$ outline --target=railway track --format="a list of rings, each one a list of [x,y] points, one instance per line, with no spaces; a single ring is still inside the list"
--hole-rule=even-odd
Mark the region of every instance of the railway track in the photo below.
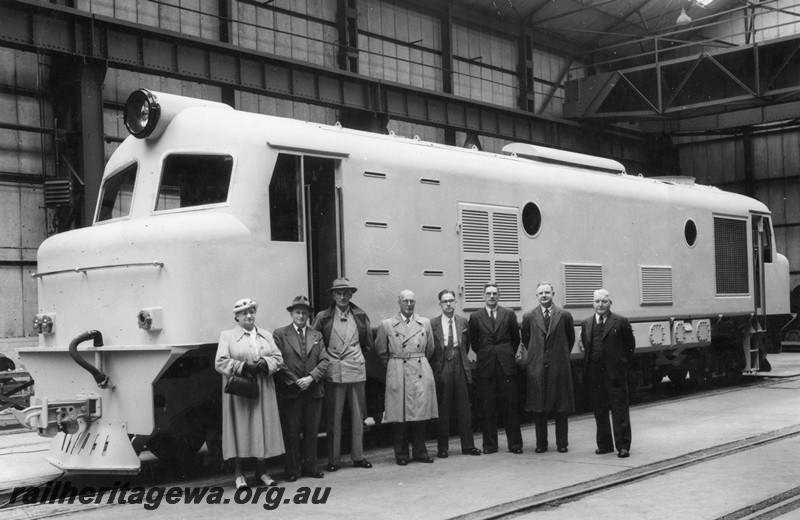
[[[614,474],[502,504],[464,515],[453,517],[462,520],[487,520],[511,517],[559,506],[568,502],[578,500],[588,495],[617,488],[641,480],[658,476],[715,459],[733,455],[771,443],[777,442],[800,435],[800,424],[750,438],[723,444],[654,463],[622,471]],[[790,497],[782,498],[786,493],[777,496],[775,500],[766,500],[759,511],[765,511],[769,508],[777,508],[783,504],[795,506],[791,509],[800,508],[800,488],[796,488]],[[771,518],[767,516],[748,516],[752,513],[746,513],[741,516],[727,515],[719,520],[734,520],[756,518]]]

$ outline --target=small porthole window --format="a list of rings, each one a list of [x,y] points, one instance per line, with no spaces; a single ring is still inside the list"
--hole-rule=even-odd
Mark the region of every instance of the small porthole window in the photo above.
[[[685,239],[688,246],[692,247],[695,245],[697,238],[697,230],[696,225],[694,221],[690,219],[686,221],[684,231]]]
[[[522,223],[524,231],[530,236],[536,236],[540,230],[542,222],[542,216],[539,208],[534,202],[529,202],[524,207],[522,213]]]

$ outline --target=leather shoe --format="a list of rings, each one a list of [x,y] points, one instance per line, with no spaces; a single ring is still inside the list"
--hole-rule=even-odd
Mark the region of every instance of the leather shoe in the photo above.
[[[614,451],[611,449],[605,449],[599,448],[595,450],[595,454],[600,455],[611,453]]]
[[[497,452],[499,450],[496,448],[484,448],[483,451],[484,454],[493,454]]]
[[[477,456],[481,455],[481,451],[477,448],[473,447],[474,448],[463,450],[462,449],[462,454],[467,455]]]
[[[558,447],[557,450],[560,453],[567,453],[568,451],[568,447],[564,446],[562,447]]]
[[[235,478],[235,487],[238,489],[245,489],[248,487],[244,476],[242,475],[237,475]]]
[[[619,450],[618,455],[619,458],[626,458],[630,456],[629,450],[624,448]]]
[[[316,478],[322,478],[324,477],[324,473],[320,471],[312,470],[314,471],[304,471],[300,474],[305,477]]]
[[[435,459],[429,456],[425,456],[427,457],[422,457],[414,458],[414,461],[424,463],[433,463]]]
[[[290,474],[292,475],[287,475],[285,480],[288,482],[293,482],[297,481],[299,477],[298,476],[297,474]]]
[[[536,447],[534,451],[536,453],[543,453],[549,450],[548,449],[547,447]]]
[[[405,466],[408,464],[408,460],[406,459],[398,459],[397,458],[396,463],[398,466]]]
[[[521,454],[523,453],[523,449],[521,448],[514,448],[509,450],[512,453],[517,454]]]
[[[353,465],[354,467],[358,467],[366,469],[369,469],[373,467],[371,463],[365,458],[357,461],[353,461]]]
[[[334,472],[338,470],[339,469],[338,465],[332,463],[328,463],[326,466],[326,470],[329,472]]]
[[[446,451],[440,451],[437,453],[437,457],[440,458],[448,458],[449,456],[448,452]]]
[[[263,473],[255,479],[260,483],[258,484],[268,487],[276,486],[277,482],[267,473]]]

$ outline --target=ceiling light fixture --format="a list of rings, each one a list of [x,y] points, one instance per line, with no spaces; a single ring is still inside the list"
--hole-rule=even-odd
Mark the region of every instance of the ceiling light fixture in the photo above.
[[[684,7],[682,7],[681,12],[677,18],[676,23],[676,25],[683,26],[683,25],[687,25],[692,22],[692,20],[690,16],[688,16]]]

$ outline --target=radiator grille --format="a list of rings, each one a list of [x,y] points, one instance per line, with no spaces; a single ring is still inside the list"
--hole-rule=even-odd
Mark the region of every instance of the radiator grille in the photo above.
[[[715,217],[714,222],[716,290],[718,296],[731,295],[745,295],[749,293],[747,234],[747,222],[743,220]]]

